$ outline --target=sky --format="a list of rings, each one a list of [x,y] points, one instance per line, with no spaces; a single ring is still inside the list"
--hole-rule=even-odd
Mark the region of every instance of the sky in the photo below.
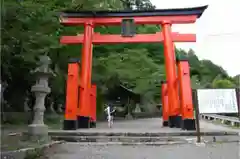
[[[208,7],[203,14],[197,21],[195,24],[187,24],[173,25],[172,29],[174,32],[187,33],[195,33],[197,36],[197,43],[176,43],[176,47],[183,49],[187,51],[191,48],[194,50],[199,59],[207,59],[218,65],[224,68],[230,76],[234,76],[240,73],[240,0],[150,0],[158,9],[171,8],[184,8],[201,6],[208,5]]]

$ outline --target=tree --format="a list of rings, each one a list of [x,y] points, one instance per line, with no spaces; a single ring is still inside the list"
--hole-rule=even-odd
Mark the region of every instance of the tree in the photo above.
[[[49,53],[60,47],[57,41],[57,37],[56,33],[58,30],[59,24],[54,21],[53,11],[41,4],[35,3],[31,3],[30,1],[26,1],[20,2],[12,0],[5,2],[3,7],[1,11],[3,18],[1,29],[2,37],[2,80],[8,82],[8,87],[4,95],[5,98],[16,110],[20,110],[24,107],[18,103],[23,103],[23,99],[27,90],[29,90],[34,80],[29,73],[36,65],[37,56],[41,54]],[[18,100],[15,100],[17,96]]]
[[[238,76],[237,74],[234,78],[233,76],[233,81],[238,88],[240,88],[240,74]]]
[[[212,85],[213,88],[234,88],[235,87],[234,82],[233,84],[230,80],[224,79],[223,80],[221,79],[219,80],[215,80]]]
[[[137,9],[138,10],[150,10],[155,9],[155,6],[151,4],[153,3],[150,2],[150,0],[120,0],[122,3],[124,7],[125,8],[129,10]]]
[[[152,59],[148,57],[148,52],[145,50],[133,50],[125,49],[121,54],[119,53],[113,53],[108,56],[109,57],[103,58],[99,58],[100,62],[105,68],[106,73],[113,76],[113,75],[117,74],[117,75],[119,79],[123,84],[129,88],[131,88],[137,92],[135,93],[142,93],[147,92],[153,89],[156,89],[156,81],[161,81],[161,78],[164,78],[163,73],[164,75],[164,67],[158,66]]]

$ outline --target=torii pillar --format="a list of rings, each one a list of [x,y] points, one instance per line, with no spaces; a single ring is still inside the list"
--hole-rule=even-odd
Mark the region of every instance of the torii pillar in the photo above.
[[[90,128],[91,117],[90,116],[91,112],[90,99],[90,93],[92,85],[91,84],[92,64],[92,47],[93,49],[92,41],[94,29],[92,21],[89,21],[84,24],[84,34],[82,51],[81,66],[80,86],[79,105],[77,116],[78,124],[78,128]]]
[[[167,86],[167,82],[165,81],[161,81],[161,91],[162,107],[162,120],[163,118],[162,125],[163,127],[168,126],[170,125],[168,123],[169,119],[169,108],[168,99]]]
[[[180,128],[181,126],[181,118],[179,101],[178,94],[177,78],[176,67],[176,61],[173,42],[171,34],[172,33],[171,28],[171,22],[169,21],[164,21],[162,24],[162,31],[164,39],[163,41],[164,47],[165,66],[166,70],[167,82],[168,95],[169,113],[169,127],[175,127]]]
[[[77,115],[78,97],[78,91],[79,73],[79,59],[73,59],[73,58],[69,60],[68,69],[67,86],[66,92],[66,96],[65,115],[65,119],[63,125],[63,129],[66,130],[76,130],[77,128]]]

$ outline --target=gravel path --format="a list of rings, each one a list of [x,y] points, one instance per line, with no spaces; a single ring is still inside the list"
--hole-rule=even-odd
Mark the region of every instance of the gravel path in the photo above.
[[[199,146],[193,144],[175,145],[153,146],[147,146],[141,145],[133,146],[111,145],[106,146],[92,145],[81,145],[77,143],[66,143],[61,145],[57,145],[49,150],[44,154],[50,159],[160,159],[158,158],[167,159],[172,159],[176,158],[181,159],[240,159],[239,148],[239,143],[232,143],[210,144]]]

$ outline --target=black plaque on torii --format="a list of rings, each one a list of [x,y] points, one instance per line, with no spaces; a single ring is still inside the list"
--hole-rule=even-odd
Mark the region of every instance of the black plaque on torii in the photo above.
[[[124,37],[133,37],[136,33],[136,27],[134,21],[134,19],[130,18],[126,19],[124,19],[122,20],[121,29],[121,35]]]

